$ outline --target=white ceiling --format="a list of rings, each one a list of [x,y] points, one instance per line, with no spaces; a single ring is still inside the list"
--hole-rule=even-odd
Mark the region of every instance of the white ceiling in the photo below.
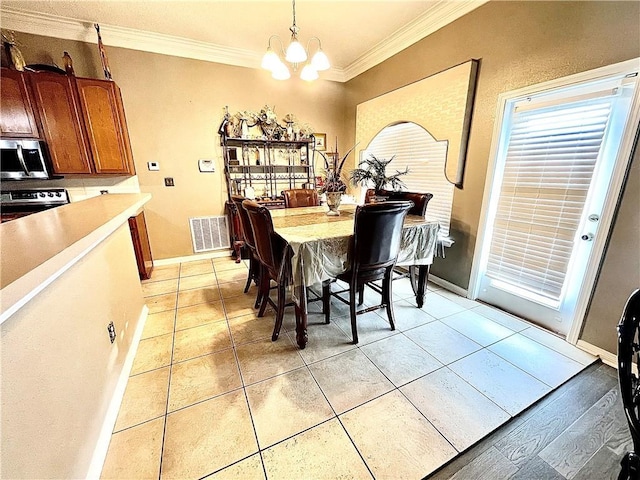
[[[91,23],[99,22],[104,44],[257,68],[271,35],[278,34],[286,45],[290,34],[288,30],[292,23],[292,3],[287,0],[228,0],[224,1],[162,0],[129,1],[113,0],[2,0],[1,28],[63,38],[96,42],[96,35]],[[300,30],[299,38],[304,43],[313,36],[320,38],[323,49],[330,59],[333,69],[322,76],[332,80],[345,81],[380,62],[489,0],[398,0],[374,1],[296,0],[296,22]]]

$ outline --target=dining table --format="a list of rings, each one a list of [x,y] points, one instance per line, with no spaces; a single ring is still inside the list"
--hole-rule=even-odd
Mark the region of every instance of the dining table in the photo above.
[[[327,215],[327,206],[288,208],[270,211],[275,232],[288,242],[290,251],[291,292],[299,312],[296,316],[296,341],[300,349],[304,349],[308,341],[307,329],[308,311],[307,288],[320,285],[335,278],[349,269],[349,248],[354,232],[356,204],[341,205],[339,216]],[[439,226],[438,221],[415,215],[407,215],[404,220],[401,244],[396,266],[407,267],[413,272],[417,271],[417,279],[414,286],[417,308],[423,306],[429,267],[432,263],[435,256]]]

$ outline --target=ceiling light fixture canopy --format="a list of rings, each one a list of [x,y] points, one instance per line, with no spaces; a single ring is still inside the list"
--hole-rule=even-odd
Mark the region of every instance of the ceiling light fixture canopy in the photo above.
[[[285,60],[291,64],[294,71],[297,71],[299,65],[304,64],[300,74],[300,78],[307,81],[312,81],[319,78],[318,71],[326,70],[330,68],[330,64],[326,55],[322,49],[320,39],[316,37],[310,38],[307,43],[307,48],[305,49],[298,39],[299,28],[296,24],[295,5],[295,0],[292,0],[293,12],[293,24],[289,29],[291,32],[291,39],[285,53],[281,39],[278,35],[273,35],[269,38],[267,51],[263,57],[261,65],[264,69],[271,71],[273,78],[280,80],[287,80],[291,75],[288,66],[282,61],[281,55]],[[307,62],[309,49],[312,40],[316,40],[318,44],[317,50],[313,56],[310,62]],[[281,56],[274,50],[272,46],[272,40],[278,39]]]

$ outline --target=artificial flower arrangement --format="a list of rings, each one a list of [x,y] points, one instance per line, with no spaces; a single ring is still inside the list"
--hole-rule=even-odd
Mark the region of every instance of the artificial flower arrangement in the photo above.
[[[318,153],[323,157],[325,166],[324,173],[324,183],[319,190],[320,193],[335,192],[344,193],[347,189],[347,185],[342,178],[342,169],[348,156],[355,148],[357,144],[352,147],[341,159],[338,153],[338,149],[337,138],[335,152],[325,153],[318,151]]]

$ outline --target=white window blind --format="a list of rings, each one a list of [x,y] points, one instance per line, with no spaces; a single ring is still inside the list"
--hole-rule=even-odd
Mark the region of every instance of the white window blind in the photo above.
[[[614,90],[593,94],[531,104],[525,101],[513,110],[506,146],[505,162],[487,267],[487,276],[516,286],[553,304],[559,301],[583,208],[611,115]]]
[[[395,156],[394,160],[387,166],[387,175],[409,168],[409,174],[399,177],[406,185],[408,191],[431,193],[433,197],[428,204],[426,216],[439,221],[440,225],[440,236],[446,237],[449,233],[450,221],[454,186],[445,179],[444,172],[447,149],[447,141],[438,142],[423,128],[415,123],[405,122],[384,128],[371,142],[368,148],[362,152],[362,161],[371,153],[379,158],[389,159]]]

